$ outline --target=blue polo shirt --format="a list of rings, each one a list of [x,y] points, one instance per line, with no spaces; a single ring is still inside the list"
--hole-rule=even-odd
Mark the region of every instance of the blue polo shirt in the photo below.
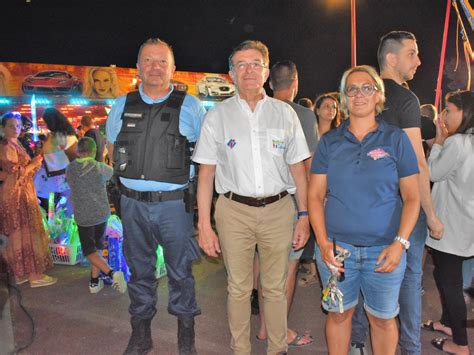
[[[325,174],[327,178],[327,201],[325,207],[325,219],[328,237],[354,245],[362,246],[389,245],[397,234],[400,222],[402,203],[399,192],[399,179],[419,172],[416,156],[408,137],[403,130],[379,120],[377,129],[366,135],[361,142],[348,130],[349,120],[343,123],[336,129],[330,131],[321,138],[312,163],[311,172],[315,174]]]
[[[179,120],[179,130],[182,135],[187,137],[188,141],[192,142],[196,142],[199,135],[202,122],[206,112],[200,101],[194,96],[187,94],[185,97],[181,108]],[[108,116],[106,123],[106,135],[108,143],[114,143],[122,127],[122,121],[121,117],[126,103],[126,95],[118,97]],[[149,180],[131,179],[120,177],[121,183],[128,188],[139,191],[170,191],[184,188],[187,184],[182,185]],[[139,88],[140,95],[144,102],[148,104],[154,104],[162,102],[168,99],[174,87],[171,84],[169,93],[163,97],[156,99],[152,99],[143,92],[142,85]],[[190,176],[194,176],[194,166],[191,166]]]

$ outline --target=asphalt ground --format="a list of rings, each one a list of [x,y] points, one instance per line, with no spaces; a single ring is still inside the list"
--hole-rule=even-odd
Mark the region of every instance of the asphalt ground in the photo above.
[[[128,309],[129,301],[127,294],[119,294],[108,285],[97,295],[90,294],[88,288],[89,268],[80,265],[72,266],[55,265],[48,273],[59,278],[58,283],[52,286],[40,288],[30,288],[28,283],[18,286],[18,290],[11,289],[8,294],[4,278],[0,290],[0,354],[7,354],[15,347],[22,347],[30,342],[33,329],[31,321],[19,304],[19,296],[23,305],[34,322],[34,338],[30,346],[18,353],[41,355],[122,354],[127,344],[130,334]],[[230,341],[226,312],[226,276],[223,261],[218,259],[203,258],[193,266],[196,280],[198,301],[202,309],[202,314],[196,318],[196,344],[199,355],[219,355],[232,354],[229,347]],[[314,284],[306,288],[297,286],[293,304],[289,317],[289,326],[300,332],[309,331],[316,341],[308,347],[290,349],[288,354],[327,354],[327,349],[324,334],[325,316],[320,307],[320,284]],[[158,290],[158,311],[152,323],[152,334],[154,342],[153,354],[177,354],[177,342],[176,338],[177,326],[176,318],[166,312],[168,296],[167,281],[166,276],[161,278]],[[441,310],[438,293],[432,275],[433,267],[429,256],[425,268],[423,306],[423,319],[439,319]],[[255,339],[258,323],[258,316],[252,316],[252,354],[265,354],[266,344]],[[422,331],[423,354],[442,354],[430,345],[430,339],[443,334]],[[471,347],[474,343],[474,320],[472,304],[468,308],[468,334]]]

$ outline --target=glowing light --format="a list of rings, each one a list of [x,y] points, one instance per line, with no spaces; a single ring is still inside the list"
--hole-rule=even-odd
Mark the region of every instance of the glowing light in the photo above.
[[[41,97],[35,98],[35,96],[33,93],[31,100],[32,105],[45,106],[51,105],[52,101],[46,98],[39,98]]]
[[[167,271],[166,272],[166,267],[164,259],[163,251],[161,246],[158,246],[157,251],[156,249],[157,258],[155,275],[158,279],[159,278],[163,276],[166,275]]]
[[[0,105],[9,105],[11,104],[11,100],[10,100],[6,98],[0,98]]]
[[[326,5],[329,10],[339,10],[347,6],[347,4],[346,0],[328,0],[325,5]]]
[[[68,252],[67,247],[63,246],[56,246],[56,252],[58,256],[68,256]]]
[[[30,108],[31,108],[32,127],[33,133],[33,141],[37,142],[38,140],[38,134],[36,133],[38,129],[37,125],[36,108],[36,101],[34,93],[31,98]]]
[[[114,106],[113,105],[115,104],[115,100],[113,99],[107,99],[105,103],[106,103],[106,105]]]
[[[70,104],[76,106],[78,106],[89,105],[89,101],[85,99],[81,98],[73,98],[70,100]]]
[[[48,224],[51,224],[54,218],[54,192],[52,192],[49,194],[48,203]]]

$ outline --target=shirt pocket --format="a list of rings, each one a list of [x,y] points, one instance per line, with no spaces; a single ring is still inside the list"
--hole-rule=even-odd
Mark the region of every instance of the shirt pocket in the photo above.
[[[283,155],[287,148],[288,140],[286,135],[286,131],[283,129],[267,129],[266,134],[267,142],[266,140],[267,151],[274,155],[279,156],[283,156]]]

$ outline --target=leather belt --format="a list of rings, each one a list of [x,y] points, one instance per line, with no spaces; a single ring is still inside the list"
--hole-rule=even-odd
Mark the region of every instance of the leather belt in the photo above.
[[[143,202],[158,202],[183,199],[185,190],[161,191],[154,192],[150,191],[138,191],[129,189],[122,185],[120,185],[120,192],[124,195],[130,198]]]
[[[264,207],[269,204],[273,203],[279,200],[288,195],[288,191],[284,191],[276,195],[264,198],[257,198],[242,196],[229,191],[229,192],[225,193],[224,196],[234,201],[245,204],[249,206],[256,207]]]

